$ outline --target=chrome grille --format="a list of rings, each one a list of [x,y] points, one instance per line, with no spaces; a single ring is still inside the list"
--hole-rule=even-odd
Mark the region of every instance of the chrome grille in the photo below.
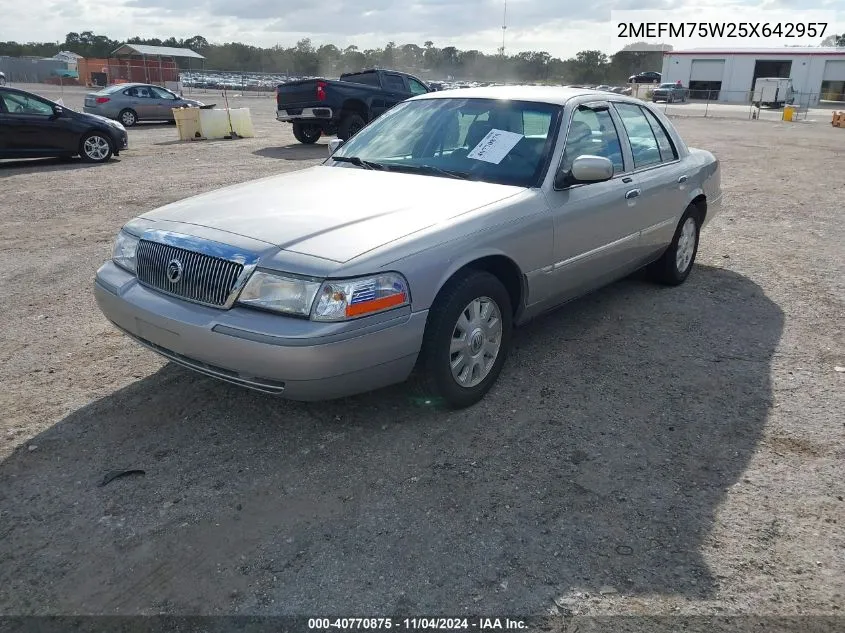
[[[243,264],[189,250],[146,240],[140,240],[136,254],[138,280],[143,284],[171,295],[196,302],[218,307],[224,307],[243,269]],[[181,267],[181,274],[175,282],[168,277],[168,268],[175,260]]]

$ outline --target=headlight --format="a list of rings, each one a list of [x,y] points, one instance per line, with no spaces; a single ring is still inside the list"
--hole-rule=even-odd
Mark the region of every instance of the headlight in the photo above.
[[[139,238],[121,230],[118,235],[114,245],[112,257],[114,263],[128,271],[134,273],[136,272],[136,256]]]
[[[348,280],[337,280],[327,281],[322,284],[312,315],[312,320],[323,321],[340,321],[369,315],[409,304],[410,298],[407,281],[399,273],[386,273],[375,276]]]
[[[238,302],[245,305],[262,308],[279,312],[304,316],[308,316],[316,294],[320,286],[320,282],[306,279],[290,277],[261,271],[255,271],[240,294]]]

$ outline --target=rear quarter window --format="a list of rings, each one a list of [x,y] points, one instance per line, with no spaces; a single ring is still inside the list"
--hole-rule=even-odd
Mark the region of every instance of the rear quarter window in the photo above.
[[[341,76],[342,81],[369,85],[374,86],[380,86],[379,79],[377,73],[360,73],[362,74],[346,75]]]

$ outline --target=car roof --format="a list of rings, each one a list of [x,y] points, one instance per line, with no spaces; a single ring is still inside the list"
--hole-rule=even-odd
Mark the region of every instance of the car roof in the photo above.
[[[596,90],[550,86],[537,86],[515,85],[513,86],[494,86],[444,90],[412,97],[411,100],[454,98],[468,98],[512,100],[544,103],[554,105],[565,105],[569,100],[579,97],[594,97],[598,100],[626,101],[636,103],[643,102],[617,93]]]

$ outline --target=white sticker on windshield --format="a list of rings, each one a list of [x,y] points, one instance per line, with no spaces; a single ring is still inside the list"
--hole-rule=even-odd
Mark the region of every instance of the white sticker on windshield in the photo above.
[[[495,164],[499,164],[505,157],[524,136],[513,132],[496,129],[492,129],[467,156],[469,158],[483,161]]]

